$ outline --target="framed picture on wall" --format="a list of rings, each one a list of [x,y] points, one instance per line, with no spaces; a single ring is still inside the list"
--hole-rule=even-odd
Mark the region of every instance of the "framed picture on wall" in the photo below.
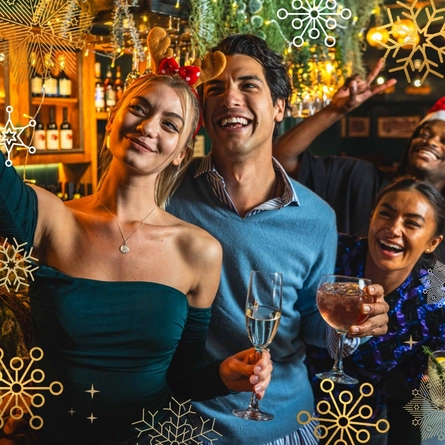
[[[415,129],[420,121],[420,116],[393,116],[389,117],[378,117],[378,137],[383,138],[410,138]]]
[[[367,117],[348,117],[348,137],[368,137],[370,128],[370,119]]]

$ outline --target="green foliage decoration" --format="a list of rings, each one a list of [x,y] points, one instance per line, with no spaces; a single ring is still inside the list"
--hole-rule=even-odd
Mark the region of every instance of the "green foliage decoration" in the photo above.
[[[336,38],[336,47],[330,49],[325,46],[323,32],[318,40],[309,40],[308,35],[304,36],[305,43],[300,49],[292,45],[292,40],[299,32],[292,27],[293,16],[288,16],[285,20],[281,20],[276,16],[279,9],[284,8],[289,12],[306,12],[302,9],[298,10],[291,9],[293,3],[288,0],[191,0],[191,9],[190,20],[193,32],[192,47],[196,52],[198,56],[202,56],[221,39],[233,33],[250,33],[264,38],[272,49],[281,54],[289,65],[298,68],[293,72],[300,72],[294,82],[310,83],[308,76],[304,79],[304,74],[310,71],[309,63],[314,60],[323,60],[327,58],[329,52],[334,52],[339,71],[339,76],[353,73],[366,74],[362,58],[362,54],[365,30],[372,13],[378,6],[381,0],[337,0],[337,12],[342,8],[349,8],[352,13],[352,18],[346,21],[336,16],[337,28],[328,33]],[[324,5],[327,0],[303,0],[303,6]]]

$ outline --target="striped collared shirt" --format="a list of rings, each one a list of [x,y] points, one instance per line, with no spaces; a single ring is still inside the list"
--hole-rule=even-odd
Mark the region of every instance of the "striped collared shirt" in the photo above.
[[[272,159],[274,171],[281,176],[285,185],[284,194],[280,197],[276,197],[257,206],[248,212],[247,217],[263,211],[272,210],[277,210],[288,205],[293,202],[299,205],[298,198],[289,178],[281,165],[273,157]],[[210,152],[203,160],[195,174],[195,178],[206,173],[208,181],[211,186],[214,193],[225,205],[238,214],[238,212],[227,191],[224,178],[219,174],[215,167]]]

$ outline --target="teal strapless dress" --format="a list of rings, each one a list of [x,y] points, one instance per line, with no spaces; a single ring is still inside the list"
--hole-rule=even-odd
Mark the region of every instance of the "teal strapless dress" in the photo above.
[[[156,420],[161,419],[172,395],[166,381],[167,371],[190,314],[209,320],[210,309],[189,308],[186,296],[174,288],[152,282],[108,282],[70,277],[47,266],[42,266],[34,273],[35,279],[30,290],[35,345],[43,350],[43,358],[34,363],[34,367],[44,371],[45,381],[37,386],[48,387],[54,380],[63,384],[63,392],[56,396],[47,391],[37,391],[45,395],[45,404],[40,408],[32,408],[33,415],[41,416],[44,423],[40,431],[46,445],[55,444],[115,444],[136,436],[137,432],[133,423],[142,419],[143,411],[157,413]]]
[[[42,445],[101,445],[118,444],[136,436],[138,432],[133,424],[142,419],[143,411],[157,414],[155,422],[163,417],[173,392],[176,398],[202,400],[229,393],[218,374],[219,362],[205,360],[205,345],[211,310],[190,307],[184,294],[169,286],[148,282],[109,282],[71,277],[45,265],[39,265],[38,270],[32,273],[36,281],[30,282],[30,292],[34,342],[43,352],[43,357],[33,363],[34,369],[44,371],[35,373],[29,395],[38,394],[30,410],[30,424],[38,428],[35,432]],[[34,190],[24,184],[13,168],[6,167],[0,152],[0,235],[32,247],[37,223],[38,201]],[[51,394],[50,386],[55,393],[60,385],[51,386],[51,382],[61,382],[64,391],[59,395]]]

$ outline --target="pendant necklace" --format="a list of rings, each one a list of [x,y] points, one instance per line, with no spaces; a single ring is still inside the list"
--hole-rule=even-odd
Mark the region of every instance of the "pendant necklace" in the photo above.
[[[122,245],[119,247],[119,251],[123,254],[127,254],[130,250],[129,245],[128,247],[127,242],[136,232],[143,224],[145,220],[149,217],[157,206],[155,205],[153,209],[140,221],[140,223],[136,229],[126,238],[124,236],[118,220],[116,216],[107,208],[100,198],[98,198],[102,205],[105,209],[113,218],[116,222],[123,241]]]

